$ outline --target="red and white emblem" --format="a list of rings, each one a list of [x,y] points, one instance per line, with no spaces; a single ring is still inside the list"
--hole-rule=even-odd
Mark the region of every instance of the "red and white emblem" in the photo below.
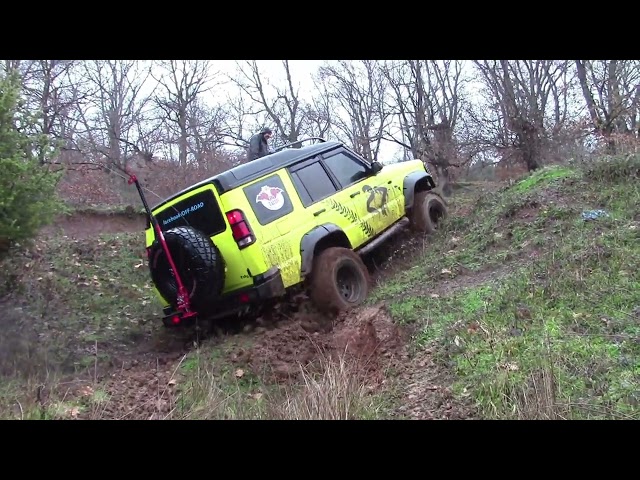
[[[260,203],[268,209],[274,211],[281,209],[284,205],[285,201],[282,189],[277,187],[263,186],[260,191],[256,197],[256,202]]]

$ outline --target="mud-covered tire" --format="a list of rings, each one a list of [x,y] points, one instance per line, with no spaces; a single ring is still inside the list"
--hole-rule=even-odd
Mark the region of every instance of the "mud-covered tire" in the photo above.
[[[369,273],[360,256],[351,249],[340,247],[331,247],[322,251],[315,257],[310,284],[310,298],[319,311],[334,314],[362,304],[367,298],[370,287],[370,278]]]
[[[189,295],[191,305],[196,309],[201,308],[220,295],[224,282],[224,261],[218,248],[204,233],[189,227],[178,227],[164,232],[164,237],[183,284]],[[152,280],[161,295],[174,306],[177,302],[177,282],[172,273],[168,259],[159,241],[153,243],[149,257],[149,264]]]
[[[411,222],[411,228],[416,231],[428,234],[434,233],[438,229],[440,224],[448,215],[448,209],[443,199],[435,193],[428,191],[415,193],[414,205],[412,209],[410,218]]]

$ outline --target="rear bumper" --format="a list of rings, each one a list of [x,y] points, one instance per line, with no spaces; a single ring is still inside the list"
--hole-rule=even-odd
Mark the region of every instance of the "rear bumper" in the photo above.
[[[251,305],[266,300],[279,297],[285,294],[285,289],[280,270],[275,267],[262,274],[255,276],[253,286],[226,294],[217,299],[206,311],[198,312],[197,316],[187,318],[175,324],[173,319],[178,313],[174,307],[170,306],[164,308],[164,313],[163,324],[168,327],[185,326],[193,324],[198,317],[205,319],[214,319],[230,315],[242,310]]]
[[[263,300],[278,297],[285,294],[285,287],[282,278],[281,271],[276,267],[274,267],[263,274],[254,277],[254,286],[249,291],[255,291],[256,299]]]

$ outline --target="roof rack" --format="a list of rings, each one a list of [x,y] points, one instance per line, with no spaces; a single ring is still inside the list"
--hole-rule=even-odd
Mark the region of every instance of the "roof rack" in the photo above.
[[[286,148],[296,144],[311,140],[318,140],[321,142],[326,142],[326,140],[320,137],[310,137],[303,139],[283,145],[277,148],[273,153],[280,151]]]

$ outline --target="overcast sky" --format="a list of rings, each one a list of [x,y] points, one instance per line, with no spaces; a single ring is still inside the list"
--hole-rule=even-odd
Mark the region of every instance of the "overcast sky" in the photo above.
[[[227,81],[225,85],[219,85],[212,89],[210,96],[205,96],[204,100],[216,103],[225,103],[228,97],[238,95],[239,89],[226,77],[238,78],[238,63],[243,64],[247,60],[209,60],[212,75],[218,71],[217,81]],[[314,86],[313,77],[317,73],[320,66],[337,62],[334,60],[290,60],[289,64],[294,85],[299,86],[299,91],[301,98],[310,102],[316,94]],[[283,65],[283,60],[259,60],[257,62],[261,77],[265,85],[283,85],[286,81],[285,71]],[[383,162],[401,158],[403,153],[401,147],[394,142],[383,140],[380,149],[379,160]],[[478,98],[480,84],[476,81],[470,80],[465,89],[471,101]],[[463,76],[469,80],[473,77],[471,61],[463,61]],[[150,91],[153,87],[154,81],[150,78],[150,83],[146,85]]]
[[[334,61],[320,60],[290,60],[289,63],[294,84],[300,86],[300,96],[306,100],[311,101],[314,94],[314,85],[312,76],[316,74],[320,66]],[[285,72],[283,67],[282,60],[259,60],[257,62],[262,76],[274,84],[280,84],[286,81]],[[237,70],[237,62],[233,60],[211,60],[211,66],[212,70],[221,72],[235,77]],[[380,161],[389,160],[393,157],[401,154],[401,148],[395,143],[383,140],[381,144],[380,155]],[[232,85],[227,86],[216,89],[219,93],[218,100],[225,100],[227,92],[235,92],[236,88]]]

